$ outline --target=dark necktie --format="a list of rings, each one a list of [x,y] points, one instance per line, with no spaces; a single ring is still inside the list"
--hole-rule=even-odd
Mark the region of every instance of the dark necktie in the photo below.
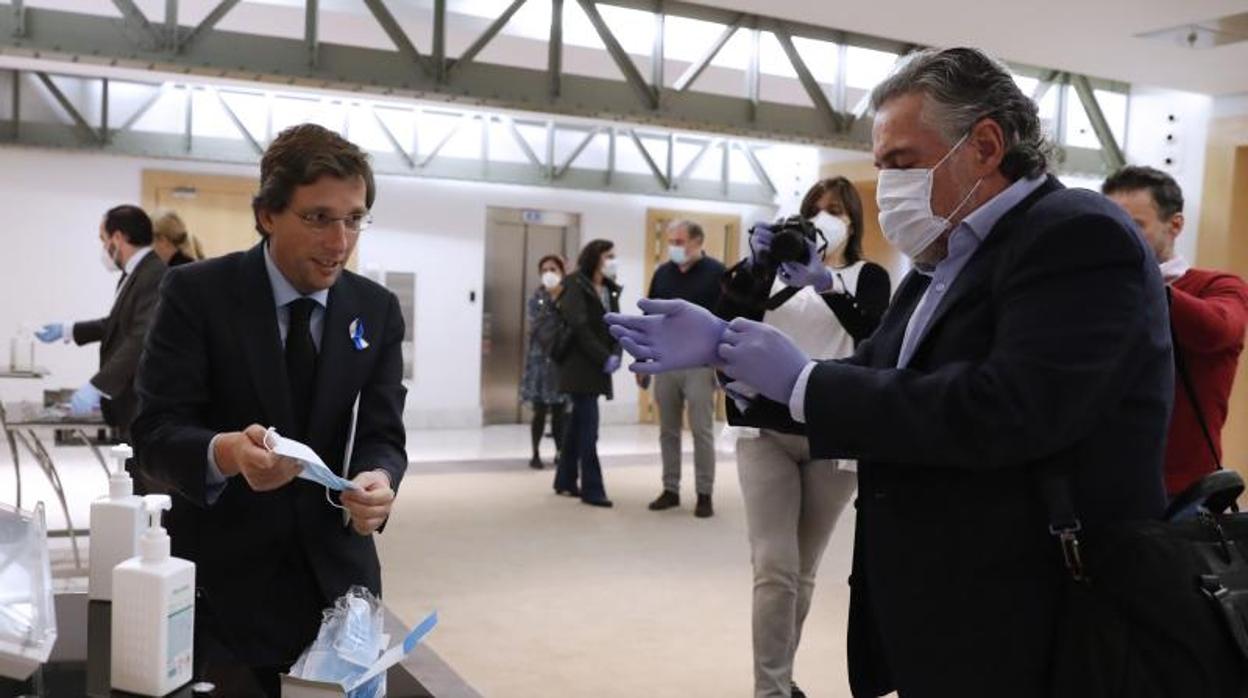
[[[315,382],[317,351],[311,334],[310,321],[316,302],[309,298],[300,298],[288,304],[289,314],[289,323],[285,349],[285,359],[295,426],[297,433],[290,436],[301,440],[305,438],[314,390]]]
[[[121,289],[128,275],[124,270],[123,270],[116,287],[116,291],[119,292]]]

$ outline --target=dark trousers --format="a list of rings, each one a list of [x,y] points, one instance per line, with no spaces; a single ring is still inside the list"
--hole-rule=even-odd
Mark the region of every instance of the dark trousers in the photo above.
[[[549,411],[557,454],[562,447],[564,426],[565,408],[564,403],[546,403],[534,402],[533,407],[533,420],[531,424],[531,432],[532,452],[535,459],[540,457],[540,443],[545,431],[546,418]]]
[[[557,490],[576,490],[579,475],[582,499],[593,501],[605,499],[606,495],[597,450],[599,419],[598,394],[573,394],[571,419],[565,432],[561,457],[556,474],[554,486]]]

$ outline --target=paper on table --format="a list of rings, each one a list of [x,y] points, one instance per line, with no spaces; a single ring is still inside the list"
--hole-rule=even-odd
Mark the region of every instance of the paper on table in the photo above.
[[[349,691],[363,685],[389,668],[403,660],[415,647],[438,623],[438,616],[436,610],[426,618],[404,638],[403,642],[392,647],[382,654],[369,670],[359,677],[345,690]]]
[[[359,490],[359,485],[334,474],[312,448],[298,441],[280,436],[274,428],[270,427],[266,432],[264,439],[265,447],[272,452],[298,461],[304,466],[299,477],[324,486],[335,491],[350,490]]]

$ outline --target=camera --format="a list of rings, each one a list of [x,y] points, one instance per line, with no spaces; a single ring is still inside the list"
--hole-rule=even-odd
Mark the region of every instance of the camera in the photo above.
[[[768,250],[754,249],[754,230],[750,231],[752,255],[729,269],[725,274],[721,287],[726,305],[735,309],[731,316],[747,313],[760,313],[778,306],[790,297],[795,290],[772,297],[772,286],[781,264],[788,262],[809,264],[811,254],[811,243],[817,243],[816,251],[821,253],[827,244],[822,232],[808,219],[796,215],[781,219],[769,227],[772,237]]]
[[[786,262],[795,262],[801,264],[810,263],[810,243],[817,243],[822,234],[810,221],[800,216],[791,216],[780,221],[772,226],[773,237],[769,253],[763,254],[759,262],[773,269]]]

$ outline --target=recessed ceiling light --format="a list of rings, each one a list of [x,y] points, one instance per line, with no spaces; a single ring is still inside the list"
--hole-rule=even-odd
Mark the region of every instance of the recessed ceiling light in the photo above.
[[[1211,49],[1225,45],[1248,41],[1248,11],[1219,18],[1138,34],[1138,37],[1164,40],[1190,49]]]

